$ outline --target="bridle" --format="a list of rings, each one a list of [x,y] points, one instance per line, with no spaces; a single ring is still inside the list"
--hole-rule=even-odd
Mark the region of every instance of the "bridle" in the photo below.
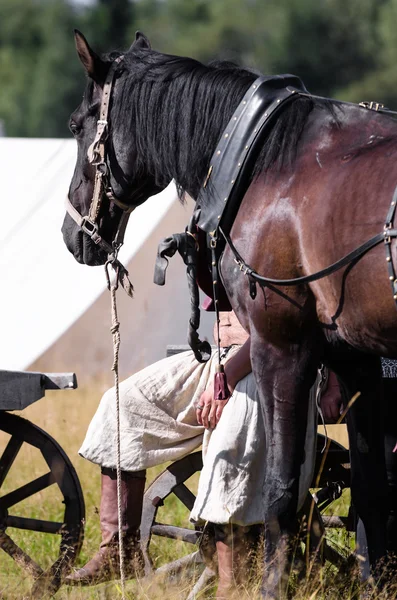
[[[117,67],[125,57],[121,55],[112,62],[104,83],[100,112],[95,138],[87,152],[89,161],[95,168],[95,177],[93,195],[87,215],[83,216],[72,204],[67,195],[66,202],[66,211],[86,235],[97,245],[104,249],[108,255],[108,261],[116,262],[119,249],[122,245],[130,214],[136,207],[131,207],[118,199],[112,190],[109,179],[109,170],[106,160],[106,143],[109,131],[108,117],[112,88]],[[99,215],[101,206],[105,196],[113,203],[117,205],[123,212],[113,241],[110,243],[103,239],[99,232]]]

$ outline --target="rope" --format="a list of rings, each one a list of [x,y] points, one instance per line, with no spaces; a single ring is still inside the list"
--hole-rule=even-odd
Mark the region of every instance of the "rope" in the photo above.
[[[122,509],[121,486],[121,470],[120,415],[119,375],[118,369],[120,341],[120,323],[118,319],[116,298],[116,294],[118,286],[118,272],[115,283],[111,285],[110,289],[111,295],[111,308],[112,320],[111,331],[113,338],[113,346],[114,356],[112,368],[114,376],[116,403],[116,438],[117,460],[116,468],[117,480],[117,499],[118,521],[119,551],[121,587],[122,600],[125,600],[125,582],[124,559],[124,542],[122,532]]]

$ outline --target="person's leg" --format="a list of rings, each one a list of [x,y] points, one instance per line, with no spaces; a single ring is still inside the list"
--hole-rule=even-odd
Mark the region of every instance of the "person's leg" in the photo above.
[[[68,576],[65,582],[69,584],[92,585],[120,578],[119,543],[117,489],[116,470],[103,468],[101,475],[101,492],[100,519],[102,539],[99,550],[86,565]],[[124,565],[126,574],[128,578],[144,575],[144,566],[142,554],[139,545],[139,533],[145,484],[145,471],[131,473],[121,472],[121,513],[125,560]]]
[[[247,583],[249,576],[255,545],[259,539],[259,526],[245,527],[230,524],[214,526],[215,534],[219,581],[216,596],[217,600],[229,600],[236,586],[241,583]]]
[[[216,547],[218,562],[218,575],[219,581],[216,596],[217,600],[226,600],[230,598],[230,594],[234,586],[233,557],[233,550],[231,546],[223,541],[218,540],[216,543]]]
[[[142,557],[139,550],[139,532],[145,483],[145,469],[164,462],[178,459],[196,449],[202,443],[203,427],[197,425],[194,406],[196,390],[205,389],[211,366],[202,366],[194,361],[190,352],[160,361],[135,374],[120,384],[120,391],[122,524],[126,553],[126,573],[129,578],[142,572]],[[66,578],[66,583],[90,585],[119,577],[117,487],[115,466],[117,461],[116,448],[116,428],[114,388],[105,393],[91,422],[79,454],[101,467],[102,473],[100,516],[102,539],[99,551],[86,565]]]

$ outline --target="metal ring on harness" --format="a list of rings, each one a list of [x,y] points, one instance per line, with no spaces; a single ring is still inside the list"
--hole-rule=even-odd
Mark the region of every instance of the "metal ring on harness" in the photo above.
[[[92,238],[93,234],[98,233],[98,224],[92,221],[87,216],[82,218],[81,224],[80,226],[83,232],[85,232],[88,236]]]

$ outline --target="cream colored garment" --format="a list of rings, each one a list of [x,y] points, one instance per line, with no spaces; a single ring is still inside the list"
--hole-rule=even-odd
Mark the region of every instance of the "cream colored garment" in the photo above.
[[[196,422],[195,405],[213,376],[218,359],[218,352],[214,350],[209,361],[204,364],[198,363],[192,351],[188,351],[169,357],[151,365],[120,383],[121,462],[121,469],[127,471],[137,471],[181,458],[201,446],[205,429]],[[102,397],[98,408],[90,424],[84,441],[79,453],[85,458],[104,467],[116,468],[116,409],[114,387]],[[234,346],[228,351],[227,360],[235,354],[240,346]]]
[[[234,392],[226,406],[216,429],[212,431],[200,477],[197,497],[190,516],[193,522],[209,521],[221,524],[230,522],[245,526],[264,522],[263,506],[263,492],[266,464],[266,441],[263,417],[254,377],[252,373],[238,383]],[[305,447],[306,460],[301,467],[298,507],[302,507],[312,480],[316,445],[317,413],[315,399],[316,385],[311,389]]]
[[[200,479],[199,492],[192,514],[194,520],[202,519],[217,523],[232,522],[247,525],[261,521],[263,516],[261,503],[265,462],[265,444],[263,420],[253,375],[249,375],[239,383],[234,394],[227,404],[217,428],[211,433],[205,430],[196,423],[195,404],[213,376],[218,359],[216,350],[207,364],[199,364],[191,351],[175,355],[153,364],[122,382],[120,388],[121,452],[121,469],[127,471],[136,471],[179,459],[197,449],[203,444],[204,466]],[[114,388],[104,395],[88,429],[80,454],[85,458],[104,467],[116,468],[116,421]],[[314,456],[313,447],[316,429],[313,418],[307,432],[312,442],[307,441],[305,477],[301,477],[301,496],[306,494],[310,482]],[[240,346],[235,346],[228,352],[227,359],[234,355]],[[310,414],[313,415],[314,405],[312,400]]]

